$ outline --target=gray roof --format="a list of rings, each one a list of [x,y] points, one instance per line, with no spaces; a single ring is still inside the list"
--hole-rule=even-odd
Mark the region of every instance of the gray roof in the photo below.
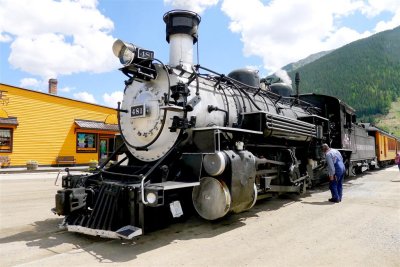
[[[382,129],[381,129],[374,125],[370,123],[359,123],[364,126],[365,129],[369,132],[379,132],[386,135],[393,137],[396,139],[400,140],[400,138]]]
[[[84,120],[76,119],[75,120],[75,124],[82,129],[99,130],[108,131],[112,131],[119,132],[118,125],[114,124],[107,124],[103,122],[99,121]]]
[[[16,117],[10,117],[8,118],[0,118],[0,124],[13,125],[18,125],[18,121]]]

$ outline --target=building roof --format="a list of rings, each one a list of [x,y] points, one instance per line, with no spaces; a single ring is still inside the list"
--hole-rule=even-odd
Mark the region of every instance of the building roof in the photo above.
[[[16,117],[9,117],[7,118],[0,118],[0,124],[13,125],[18,125],[18,121]]]
[[[79,100],[66,97],[47,93],[34,90],[20,87],[13,85],[6,84],[4,83],[0,83],[0,86],[11,87],[21,90],[32,92],[32,93],[44,95],[52,97],[57,98],[63,99],[75,102],[77,102],[89,105],[100,107],[112,110],[116,110],[114,108],[102,105],[92,103]],[[6,90],[2,90],[0,91],[7,92]]]
[[[103,122],[99,121],[85,120],[75,119],[75,123],[79,128],[83,129],[94,130],[113,131],[118,132],[119,130],[118,125],[114,124],[107,124]]]

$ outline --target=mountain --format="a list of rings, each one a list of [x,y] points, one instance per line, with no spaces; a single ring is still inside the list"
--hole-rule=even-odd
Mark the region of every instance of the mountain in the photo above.
[[[293,63],[291,63],[281,68],[284,70],[288,72],[294,71],[299,68],[303,66],[313,62],[318,59],[330,53],[335,50],[331,50],[327,51],[323,51],[313,54],[312,54],[305,58]]]
[[[393,102],[389,111],[388,114],[379,117],[377,121],[379,121],[376,125],[381,128],[393,134],[398,137],[400,137],[400,98],[395,102]]]
[[[300,93],[312,92],[330,95],[340,98],[356,109],[358,117],[362,120],[366,121],[373,122],[377,115],[382,114],[387,114],[390,108],[391,103],[395,101],[400,95],[400,26],[390,30],[381,32],[364,39],[358,40],[333,51],[330,53],[308,64],[295,70],[300,73]],[[295,71],[291,71],[288,74],[294,81]]]

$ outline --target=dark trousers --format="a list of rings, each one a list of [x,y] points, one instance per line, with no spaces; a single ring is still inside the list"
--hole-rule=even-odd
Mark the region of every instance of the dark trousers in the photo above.
[[[334,178],[333,180],[329,182],[329,188],[331,192],[332,196],[332,198],[336,200],[341,201],[342,197],[342,193],[344,173],[337,175],[335,174]]]

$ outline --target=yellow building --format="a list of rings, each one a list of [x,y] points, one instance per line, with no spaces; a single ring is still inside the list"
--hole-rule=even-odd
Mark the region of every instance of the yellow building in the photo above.
[[[116,111],[111,108],[62,97],[56,95],[56,80],[50,79],[49,93],[45,93],[16,87],[0,83],[0,160],[4,166],[7,160],[11,166],[25,166],[27,161],[34,160],[43,166],[58,165],[62,157],[73,158],[77,164],[87,164],[91,160],[101,160],[113,152],[114,146],[114,137],[118,130],[116,115]]]

